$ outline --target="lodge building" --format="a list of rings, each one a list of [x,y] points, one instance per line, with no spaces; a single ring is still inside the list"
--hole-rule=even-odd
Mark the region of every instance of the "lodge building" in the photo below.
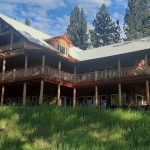
[[[78,48],[74,47],[67,35],[64,35],[56,37],[52,37],[33,28],[25,25],[2,14],[0,14],[0,92],[0,98],[1,106],[5,105],[22,106],[32,106],[45,104],[46,105],[56,104],[60,106],[84,106],[104,108],[107,107],[136,106],[149,105],[150,99],[149,87],[150,75],[150,37],[122,43],[92,49],[84,51]]]

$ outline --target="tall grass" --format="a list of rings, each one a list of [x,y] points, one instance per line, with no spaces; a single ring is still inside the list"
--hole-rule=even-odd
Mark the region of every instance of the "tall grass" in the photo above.
[[[116,110],[102,110],[91,108],[69,108],[47,107],[32,107],[34,108],[22,107],[17,108],[13,107],[0,107],[0,149],[5,150],[70,150],[75,150],[79,149],[84,150],[150,150],[150,112],[138,111]]]

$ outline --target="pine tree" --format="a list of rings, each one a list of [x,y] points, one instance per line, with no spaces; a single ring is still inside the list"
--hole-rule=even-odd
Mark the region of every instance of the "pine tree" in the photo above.
[[[120,40],[120,31],[119,22],[116,23],[112,21],[111,17],[109,13],[105,4],[103,4],[100,10],[96,15],[96,19],[94,19],[93,23],[94,29],[90,31],[91,37],[91,43],[93,47],[98,47],[107,45],[115,43],[118,43]]]
[[[89,37],[87,33],[87,23],[85,14],[83,8],[81,10],[78,5],[76,5],[73,10],[70,17],[70,24],[69,24],[67,29],[67,33],[71,39],[73,43],[75,46],[80,48],[84,50],[86,50],[88,46],[88,39]]]
[[[31,26],[31,22],[27,17],[25,20],[25,25]]]
[[[150,28],[146,27],[146,23],[145,25],[144,22],[150,15],[150,0],[129,0],[128,2],[128,6],[126,10],[124,21],[124,29],[126,37],[125,41],[126,40],[129,40],[138,39],[143,37],[148,36],[150,35]]]
[[[142,22],[142,35],[143,37],[150,36],[150,0],[140,0],[140,14]],[[149,21],[144,23],[145,20]]]
[[[115,34],[114,42],[116,43],[121,42],[121,30],[119,22],[119,20],[117,20],[116,23],[114,30],[114,36]]]

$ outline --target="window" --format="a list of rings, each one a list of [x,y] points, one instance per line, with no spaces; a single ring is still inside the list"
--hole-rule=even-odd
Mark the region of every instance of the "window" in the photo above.
[[[66,56],[68,56],[68,50],[65,46],[58,44],[57,50],[58,49],[60,53]]]
[[[66,54],[65,50],[66,51],[64,46],[60,45],[59,49],[60,53],[65,55]]]

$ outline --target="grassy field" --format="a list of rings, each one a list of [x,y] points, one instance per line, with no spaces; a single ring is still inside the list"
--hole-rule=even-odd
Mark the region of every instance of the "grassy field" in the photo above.
[[[69,108],[43,107],[26,108],[4,107],[0,107],[0,149],[3,150],[56,150],[115,150],[150,150],[150,112],[138,111],[116,110],[103,110],[88,108],[75,108],[77,109]]]

